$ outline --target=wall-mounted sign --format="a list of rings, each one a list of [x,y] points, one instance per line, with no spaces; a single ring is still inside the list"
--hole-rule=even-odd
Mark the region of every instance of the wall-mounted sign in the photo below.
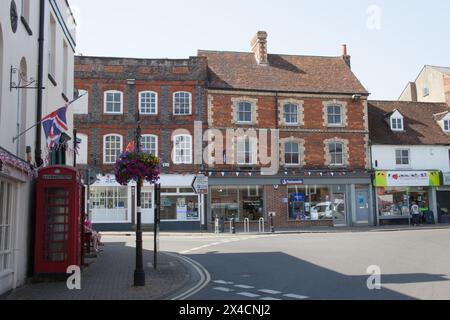
[[[443,173],[443,185],[448,186],[450,186],[450,173]]]
[[[304,183],[304,179],[281,179],[281,184],[284,185],[303,185]]]
[[[375,187],[413,187],[440,186],[440,171],[377,171],[375,174],[375,179],[374,183]]]

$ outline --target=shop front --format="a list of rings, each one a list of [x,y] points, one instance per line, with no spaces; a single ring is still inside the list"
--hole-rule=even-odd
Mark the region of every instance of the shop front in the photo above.
[[[136,194],[136,184],[133,182],[126,186],[119,185],[116,181],[114,175],[99,175],[96,182],[90,188],[90,205],[89,216],[96,229],[100,231],[132,231],[136,221],[136,212],[135,207],[137,199]],[[159,183],[161,184],[161,214],[160,218],[161,222],[160,227],[162,231],[166,230],[175,231],[200,230],[202,220],[203,200],[203,196],[196,194],[192,188],[193,175],[161,175]],[[148,183],[144,183],[141,193],[142,223],[144,228],[153,226],[154,222],[155,207],[154,202],[154,186]]]
[[[268,225],[272,218],[275,228],[294,228],[316,226],[332,227],[337,226],[353,226],[374,224],[371,199],[370,174],[344,174],[340,176],[323,173],[315,177],[313,173],[303,176],[288,178],[277,176],[271,177],[257,176],[235,177],[209,177],[210,191],[208,197],[208,216],[211,226],[217,218],[224,221],[229,221],[234,217],[237,222],[247,221],[257,226],[262,217]]]
[[[411,224],[411,218],[410,209],[414,202],[418,205],[424,217],[428,217],[428,223],[431,220],[438,221],[436,202],[436,189],[440,184],[440,171],[377,171],[375,174],[374,184],[376,196],[376,207],[378,225],[393,224]]]
[[[450,173],[443,173],[442,186],[437,188],[437,195],[438,219],[439,223],[450,224]]]

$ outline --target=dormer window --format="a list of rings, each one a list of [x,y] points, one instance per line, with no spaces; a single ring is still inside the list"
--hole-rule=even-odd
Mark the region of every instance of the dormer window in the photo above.
[[[449,133],[450,133],[450,120],[444,120],[444,132]]]
[[[394,131],[403,131],[404,128],[403,123],[403,119],[401,118],[391,118],[391,129]]]

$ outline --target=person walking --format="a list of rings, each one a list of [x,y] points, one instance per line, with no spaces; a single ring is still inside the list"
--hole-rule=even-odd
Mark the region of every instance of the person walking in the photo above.
[[[411,207],[410,212],[412,217],[413,223],[414,226],[418,226],[420,223],[420,209],[416,202],[413,202]]]

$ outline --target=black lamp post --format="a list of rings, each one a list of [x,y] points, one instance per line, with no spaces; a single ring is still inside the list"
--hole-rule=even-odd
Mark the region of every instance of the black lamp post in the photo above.
[[[137,207],[136,236],[136,268],[134,274],[134,287],[140,287],[145,286],[145,272],[143,268],[143,245],[141,225],[141,192],[142,178],[138,178],[136,191],[137,195]],[[141,149],[141,129],[139,123],[136,131],[135,146],[137,153],[140,153]]]

